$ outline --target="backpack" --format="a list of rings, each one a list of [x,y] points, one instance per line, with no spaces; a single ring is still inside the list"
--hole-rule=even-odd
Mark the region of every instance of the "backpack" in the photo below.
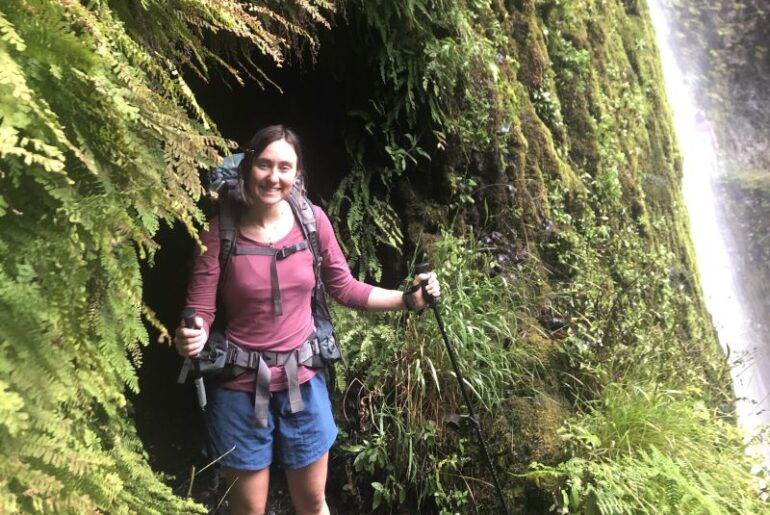
[[[314,270],[315,282],[311,298],[311,310],[320,347],[320,355],[327,365],[339,361],[341,357],[325,297],[325,290],[321,274],[322,257],[317,229],[314,207],[306,195],[303,181],[301,177],[295,182],[287,200],[295,217],[299,222],[308,247],[312,253]],[[242,185],[239,170],[245,156],[243,152],[225,157],[222,163],[211,171],[209,178],[209,190],[218,198],[219,208],[219,225],[220,247],[219,259],[220,269],[220,287],[224,278],[235,249],[235,242],[238,232],[237,221],[239,206],[243,198]],[[292,253],[305,248],[301,243],[297,248],[284,252],[278,258],[286,257]],[[278,301],[274,298],[274,304]]]

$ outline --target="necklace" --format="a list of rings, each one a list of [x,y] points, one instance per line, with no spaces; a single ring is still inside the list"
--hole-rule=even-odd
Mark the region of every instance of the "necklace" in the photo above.
[[[280,232],[284,217],[285,208],[283,203],[279,207],[279,211],[278,216],[275,221],[265,224],[260,223],[257,221],[252,222],[252,229],[256,232],[259,240],[266,240],[267,243],[271,248],[276,240],[277,240],[276,235]]]

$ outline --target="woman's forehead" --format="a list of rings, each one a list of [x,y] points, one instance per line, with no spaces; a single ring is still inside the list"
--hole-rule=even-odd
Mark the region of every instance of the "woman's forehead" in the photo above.
[[[284,139],[276,140],[265,147],[258,157],[260,159],[265,159],[296,162],[297,160],[297,153],[293,146]]]

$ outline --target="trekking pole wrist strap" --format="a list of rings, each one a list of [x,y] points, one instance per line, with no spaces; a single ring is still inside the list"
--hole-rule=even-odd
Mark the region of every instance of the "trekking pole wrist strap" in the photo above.
[[[413,294],[421,288],[420,284],[413,284],[406,288],[402,295],[403,299],[403,303],[408,311],[417,311],[418,309],[416,304],[414,300]]]

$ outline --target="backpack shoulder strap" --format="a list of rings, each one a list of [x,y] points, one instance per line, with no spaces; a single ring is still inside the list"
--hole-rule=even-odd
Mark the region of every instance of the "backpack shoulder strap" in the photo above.
[[[303,233],[309,244],[313,253],[314,261],[318,261],[319,267],[321,262],[320,244],[318,238],[316,219],[312,204],[299,188],[294,188],[287,199],[295,216],[300,223]]]
[[[221,164],[211,170],[209,176],[209,190],[218,201],[220,250],[219,255],[220,274],[219,279],[220,288],[225,278],[227,269],[233,253],[238,229],[239,205],[241,194],[241,186],[238,172],[244,157],[244,153],[236,153],[224,158]]]
[[[219,276],[219,288],[222,285],[232,256],[234,251],[238,225],[237,214],[237,207],[231,199],[223,198],[219,204],[219,237],[220,241],[219,258],[220,275]]]
[[[321,252],[320,243],[317,228],[316,218],[312,203],[309,200],[300,187],[294,187],[287,199],[295,216],[300,223],[304,235],[308,243],[313,256],[314,263],[315,285],[313,292],[313,314],[329,320],[330,316],[328,310],[324,293],[324,287],[321,272],[321,267],[323,259]]]

